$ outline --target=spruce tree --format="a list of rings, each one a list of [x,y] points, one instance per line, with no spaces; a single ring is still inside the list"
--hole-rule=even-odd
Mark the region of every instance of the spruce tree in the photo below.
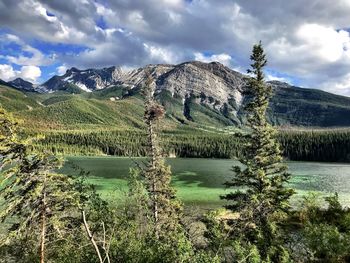
[[[154,227],[154,233],[157,238],[168,235],[168,231],[175,230],[178,226],[179,220],[179,216],[181,212],[181,203],[176,199],[175,191],[171,186],[171,171],[170,166],[166,165],[163,157],[159,143],[159,134],[158,130],[159,122],[164,118],[165,112],[164,108],[154,98],[154,81],[150,73],[149,73],[146,80],[144,89],[145,101],[145,110],[144,119],[147,129],[147,154],[149,159],[143,172],[147,191],[149,195],[149,206],[152,216]]]
[[[31,240],[35,240],[38,247],[40,262],[45,262],[46,253],[46,243],[49,242],[54,246],[55,239],[60,239],[70,232],[71,224],[74,220],[69,212],[76,209],[79,195],[74,189],[74,184],[72,179],[66,175],[62,175],[52,172],[60,166],[60,162],[56,157],[44,154],[32,153],[28,143],[19,136],[18,122],[8,113],[0,107],[0,202],[0,206],[2,210],[0,213],[0,220],[3,224],[7,218],[10,225],[7,237],[1,245],[7,244],[13,240],[29,237]]]
[[[272,88],[264,82],[264,77],[263,68],[268,63],[261,43],[254,45],[251,57],[250,58],[252,62],[251,67],[248,71],[251,75],[248,80],[247,89],[249,100],[245,108],[248,114],[247,125],[250,129],[250,133],[246,139],[246,152],[244,157],[239,161],[244,165],[233,167],[234,175],[233,179],[225,184],[229,187],[234,187],[239,189],[222,197],[228,201],[226,208],[239,213],[239,219],[235,221],[236,225],[238,221],[244,237],[248,242],[257,246],[263,259],[269,259],[277,261],[282,259],[276,259],[284,250],[278,246],[279,228],[280,215],[288,212],[290,208],[289,199],[293,193],[292,189],[285,187],[291,175],[287,171],[287,167],[282,162],[282,157],[279,144],[276,139],[276,130],[267,122],[266,113],[272,93]]]

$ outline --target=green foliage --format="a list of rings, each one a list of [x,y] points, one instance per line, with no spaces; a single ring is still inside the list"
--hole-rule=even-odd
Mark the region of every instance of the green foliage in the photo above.
[[[45,137],[36,143],[35,148],[39,150],[45,149],[55,154],[76,155],[84,155],[103,154],[121,156],[146,156],[147,148],[147,140],[145,132],[134,130],[97,130],[95,131],[76,131],[54,132],[45,132]],[[160,144],[163,155],[174,155],[178,157],[227,158],[241,156],[241,143],[235,135],[221,134],[190,129],[189,130],[169,131],[165,131],[159,135],[161,140]]]
[[[30,111],[30,110],[41,106],[33,99],[21,92],[6,86],[0,85],[0,103],[5,110],[13,112],[16,111]]]
[[[324,262],[346,262],[345,259],[350,257],[350,234],[348,233],[345,234],[340,232],[336,226],[327,224],[321,224],[323,223],[315,225],[309,225],[304,229],[305,233],[304,237],[307,241],[306,240],[307,244],[313,253],[313,257],[316,259],[320,259]]]
[[[144,131],[132,130],[111,130],[98,129],[93,131],[74,131],[44,132],[45,137],[34,145],[39,150],[46,150],[55,154],[76,155],[101,155],[103,154],[121,156],[146,156],[146,139]],[[201,131],[188,128],[175,131],[163,131],[160,135],[162,148],[165,155],[173,155],[180,157],[221,158],[239,158],[243,156],[245,138],[241,138],[235,134],[227,134],[220,132]],[[283,155],[287,160],[304,161],[317,161],[348,162],[350,159],[350,155],[348,150],[350,146],[350,130],[320,131],[282,131],[278,133],[277,138],[283,150]]]
[[[258,250],[255,245],[245,244],[239,241],[234,241],[232,244],[232,253],[231,258],[232,262],[240,262],[255,263],[262,262],[261,258]]]
[[[40,243],[41,257],[52,254],[57,240],[65,239],[72,233],[71,229],[74,224],[75,219],[72,214],[78,206],[79,194],[73,190],[73,180],[68,176],[53,173],[53,170],[58,168],[60,164],[59,160],[55,157],[44,154],[34,154],[29,151],[28,142],[18,137],[17,123],[14,118],[0,108],[0,121],[1,125],[0,134],[0,155],[1,159],[0,174],[0,205],[3,209],[0,213],[0,219],[2,223],[6,222],[9,226],[7,231],[7,235],[1,243],[2,247],[22,239],[28,242],[34,243],[33,250],[37,249]],[[51,243],[49,252],[46,251],[45,246],[47,242]]]
[[[334,130],[296,131],[291,130],[289,131],[282,131],[279,135],[279,140],[283,147],[285,157],[291,160],[300,161],[316,161],[339,162],[350,162],[350,156],[349,150],[350,146],[350,131],[347,129],[336,129]]]
[[[146,82],[144,90],[145,96],[145,110],[144,119],[147,129],[147,155],[149,159],[145,166],[141,171],[141,174],[144,178],[145,187],[149,196],[148,203],[149,210],[152,221],[153,234],[156,241],[162,244],[161,248],[168,246],[173,247],[175,254],[177,250],[186,249],[187,242],[182,228],[180,225],[180,219],[182,211],[182,205],[176,197],[174,188],[170,185],[171,181],[171,167],[165,164],[159,144],[158,131],[158,126],[161,119],[164,118],[165,112],[164,108],[154,100],[153,78],[149,76]]]
[[[308,252],[308,257],[311,262],[348,262],[350,258],[350,211],[348,208],[344,208],[340,205],[337,194],[324,198],[328,204],[328,208],[322,208],[318,203],[316,195],[310,195],[306,197],[301,205],[302,209],[297,212],[302,222],[302,228],[301,232],[302,236],[302,241]]]
[[[294,87],[280,87],[274,91],[275,95],[271,98],[270,105],[268,112],[268,118],[272,124],[276,125],[320,127],[348,127],[350,124],[350,119],[345,117],[349,114],[349,98],[347,97],[332,94],[319,90]]]
[[[126,95],[125,88],[117,86],[107,89],[90,93],[74,94],[60,91],[50,94],[23,93],[6,86],[0,86],[0,101],[5,109],[12,111],[24,120],[23,126],[31,134],[46,131],[46,139],[38,146],[38,150],[45,149],[56,154],[84,154],[89,155],[104,154],[130,156],[145,156],[145,137],[143,131],[144,125],[142,121],[143,111],[143,98],[138,95],[132,96]],[[234,125],[238,121],[231,116],[226,118],[228,107],[235,107],[235,105],[224,106],[220,109],[212,109],[204,104],[191,102],[189,106],[194,122],[187,121],[184,115],[184,106],[181,98],[176,95],[172,96],[167,90],[157,94],[157,98],[167,111],[163,125],[164,129],[162,139],[164,149],[166,154],[173,153],[181,157],[202,157],[229,158],[233,156],[239,158],[243,151],[242,147],[243,143],[235,136],[231,136],[211,127],[223,127],[227,125]],[[268,118],[272,123],[283,125],[299,118],[305,118],[305,120],[298,120],[296,124],[310,125],[308,123],[320,121],[317,125],[328,125],[330,121],[348,120],[348,118],[335,116],[334,106],[345,111],[349,104],[349,99],[319,91],[294,88],[282,88],[274,91],[275,96],[271,97],[271,104],[275,113],[271,117],[271,112],[267,112]],[[282,131],[277,135],[283,149],[283,154],[287,159],[309,161],[349,161],[350,136],[347,128],[337,130],[326,130],[307,131],[292,130]],[[119,144],[117,139],[129,138],[136,134],[141,143],[130,143],[126,140]],[[321,110],[331,115],[322,119],[319,114]],[[315,108],[305,109],[307,103],[315,104]],[[85,138],[79,141],[71,138],[79,135]],[[110,101],[111,97],[120,97],[120,100]],[[295,114],[296,105],[301,114]],[[290,120],[285,121],[285,117],[290,115]],[[204,100],[204,94],[197,100]],[[289,109],[283,109],[287,104]],[[243,115],[237,117],[245,119]],[[317,112],[316,119],[314,112]]]
[[[66,127],[75,129],[83,126],[88,127],[92,125],[97,126],[103,126],[107,127],[111,125],[130,127],[140,127],[142,124],[140,120],[141,114],[139,103],[136,99],[124,100],[118,103],[114,103],[109,101],[103,101],[92,99],[86,100],[74,95],[71,99],[64,99],[58,102],[58,98],[51,98],[43,102],[46,103],[50,103],[55,99],[55,103],[51,104],[46,107],[41,107],[28,112],[25,119],[28,124],[28,126],[37,129],[60,128],[64,128]],[[31,124],[31,120],[35,120]]]
[[[249,85],[247,90],[251,97],[250,101],[245,108],[248,113],[248,125],[252,132],[244,137],[247,139],[245,156],[240,161],[246,167],[235,166],[233,170],[235,174],[232,180],[225,184],[229,187],[237,187],[239,190],[222,197],[230,202],[226,207],[231,211],[239,213],[239,218],[236,220],[230,220],[232,224],[237,224],[236,228],[241,228],[239,232],[243,233],[244,239],[256,245],[262,260],[266,260],[270,259],[274,262],[280,262],[284,250],[280,249],[281,233],[279,224],[282,220],[284,213],[288,213],[290,207],[289,202],[289,198],[293,194],[293,190],[285,187],[285,183],[289,181],[290,175],[287,171],[287,167],[282,164],[282,158],[279,144],[276,139],[276,132],[267,121],[266,116],[266,111],[268,107],[269,99],[272,93],[272,89],[264,83],[263,68],[267,62],[261,43],[253,47],[253,52],[251,56],[252,64],[252,69],[247,72],[254,74],[248,81]]]

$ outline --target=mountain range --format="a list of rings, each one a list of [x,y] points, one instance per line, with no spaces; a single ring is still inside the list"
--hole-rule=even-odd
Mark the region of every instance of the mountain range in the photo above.
[[[3,81],[0,84],[5,91],[0,90],[0,103],[9,104],[4,95],[11,89],[16,89],[25,95],[21,97],[17,94],[17,100],[21,100],[19,97],[34,100],[21,111],[28,111],[29,116],[38,111],[38,119],[44,119],[54,113],[56,108],[66,114],[70,110],[69,116],[77,114],[84,108],[84,116],[92,115],[86,119],[88,125],[97,120],[102,125],[108,118],[101,118],[108,113],[123,116],[123,108],[119,109],[116,105],[135,103],[132,107],[139,107],[135,111],[141,115],[134,117],[139,120],[132,123],[142,123],[142,103],[137,100],[142,100],[141,89],[147,74],[151,73],[155,80],[155,95],[166,108],[169,122],[180,124],[215,126],[225,127],[230,125],[241,126],[245,121],[244,105],[250,98],[243,92],[247,76],[231,69],[217,62],[206,63],[195,61],[173,65],[164,64],[150,65],[136,69],[126,71],[119,67],[111,67],[100,69],[92,69],[80,70],[74,67],[68,70],[61,76],[54,76],[40,85],[36,85],[21,79],[16,79],[7,83]],[[307,89],[293,86],[283,82],[271,81],[267,83],[273,87],[274,94],[270,101],[268,116],[270,122],[276,125],[326,127],[339,127],[350,126],[350,98],[329,93],[315,89]],[[98,116],[94,107],[101,108],[102,103],[106,109]],[[128,112],[128,118],[133,118],[132,113]],[[55,121],[55,115],[51,120]],[[93,112],[88,112],[87,108]]]

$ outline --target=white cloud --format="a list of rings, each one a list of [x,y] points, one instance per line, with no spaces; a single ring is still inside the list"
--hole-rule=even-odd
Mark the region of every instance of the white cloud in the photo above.
[[[17,36],[12,34],[6,34],[0,37],[0,44],[1,42],[5,44],[14,43],[20,46],[21,48],[21,53],[23,53],[17,56],[7,55],[1,55],[2,58],[4,58],[10,63],[18,65],[30,65],[39,66],[48,65],[52,63],[54,59],[54,58],[43,54],[42,52],[35,48],[27,44]]]
[[[350,51],[348,48],[350,44],[350,37],[349,32],[342,30],[337,30],[329,26],[320,25],[315,23],[311,24],[306,23],[298,26],[291,35],[285,35],[275,39],[265,46],[268,52],[269,63],[277,70],[299,78],[304,82],[305,86],[317,88],[321,86],[330,79],[337,78],[339,82],[347,73],[350,66]]]
[[[300,40],[300,44],[299,49],[306,53],[307,52],[324,63],[331,63],[336,61],[342,58],[345,53],[349,53],[350,51],[345,51],[344,48],[350,44],[350,37],[349,32],[342,30],[337,31],[331,27],[314,24],[304,24],[300,26],[296,33],[296,37]]]
[[[249,66],[249,57],[253,43],[262,40],[268,56],[268,69],[277,74],[266,77],[283,80],[278,76],[288,76],[292,79],[297,78],[303,86],[325,89],[343,94],[350,93],[347,83],[350,65],[350,37],[348,32],[350,7],[350,0],[308,0],[309,8],[305,8],[305,0],[282,1],[278,0],[257,1],[253,0],[221,0],[219,5],[217,0],[158,0],[108,1],[108,5],[103,1],[98,3],[93,0],[76,0],[67,5],[61,0],[21,0],[17,1],[0,0],[0,21],[1,27],[7,28],[16,33],[19,37],[12,35],[9,40],[17,43],[23,39],[37,39],[48,42],[77,44],[86,50],[58,54],[57,60],[66,66],[77,66],[83,68],[116,65],[136,67],[152,63],[177,63],[195,58],[204,62],[217,61],[232,67],[234,56],[234,68],[244,72]],[[43,57],[37,51],[23,45],[23,54],[8,57],[9,62],[25,66],[29,65],[38,66],[43,65]],[[102,20],[103,26],[95,22]],[[207,51],[215,55],[206,56]],[[59,68],[59,72],[63,73],[64,68]]]
[[[58,75],[64,75],[66,72],[68,68],[64,65],[62,65],[56,68]]]
[[[290,79],[283,77],[273,76],[275,75],[270,74],[266,74],[266,79],[267,81],[271,81],[275,80],[277,81],[286,82],[292,84],[290,80]]]
[[[20,77],[33,83],[36,83],[38,78],[41,76],[41,71],[39,67],[35,66],[22,66],[19,74],[17,75]]]
[[[36,83],[38,78],[41,76],[41,71],[39,67],[33,66],[22,66],[20,70],[16,70],[10,65],[4,64],[0,64],[0,79],[5,80],[3,81],[8,81],[12,80],[16,78],[22,78],[33,83]]]
[[[0,64],[0,79],[7,81],[11,80],[16,77],[16,72],[14,70],[12,66],[4,64]]]
[[[215,54],[208,56],[198,52],[197,51],[194,55],[195,60],[196,60],[204,62],[212,62],[214,61],[219,62],[227,66],[230,66],[232,61],[232,57],[230,55],[223,53],[219,54]]]
[[[169,49],[153,46],[145,43],[143,44],[145,49],[152,61],[154,61],[160,63],[175,63],[177,62],[177,58],[175,54]]]
[[[350,72],[340,79],[329,79],[324,81],[318,88],[319,88],[326,91],[335,93],[347,96],[350,96]]]

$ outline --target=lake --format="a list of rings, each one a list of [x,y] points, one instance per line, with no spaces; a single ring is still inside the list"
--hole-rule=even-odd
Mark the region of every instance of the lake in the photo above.
[[[177,195],[186,205],[193,206],[218,206],[224,204],[224,201],[220,200],[220,195],[230,192],[233,189],[225,189],[223,185],[225,181],[229,180],[233,173],[230,170],[232,166],[238,164],[236,161],[219,159],[173,158],[175,159],[167,159],[167,163],[172,166],[173,178],[172,182],[177,191]],[[292,203],[296,206],[301,197],[311,191],[320,193],[323,196],[338,192],[341,201],[343,205],[350,206],[350,164],[305,162],[287,162],[292,177],[289,185],[296,189],[297,193],[293,198]],[[106,198],[122,198],[125,194],[127,190],[127,183],[126,179],[128,175],[130,167],[135,167],[135,162],[140,163],[146,159],[140,158],[136,158],[132,160],[128,158],[114,157],[68,157],[65,166],[60,170],[64,173],[77,174],[79,173],[71,167],[73,165],[77,166],[89,173],[89,181],[95,185],[97,190]]]

